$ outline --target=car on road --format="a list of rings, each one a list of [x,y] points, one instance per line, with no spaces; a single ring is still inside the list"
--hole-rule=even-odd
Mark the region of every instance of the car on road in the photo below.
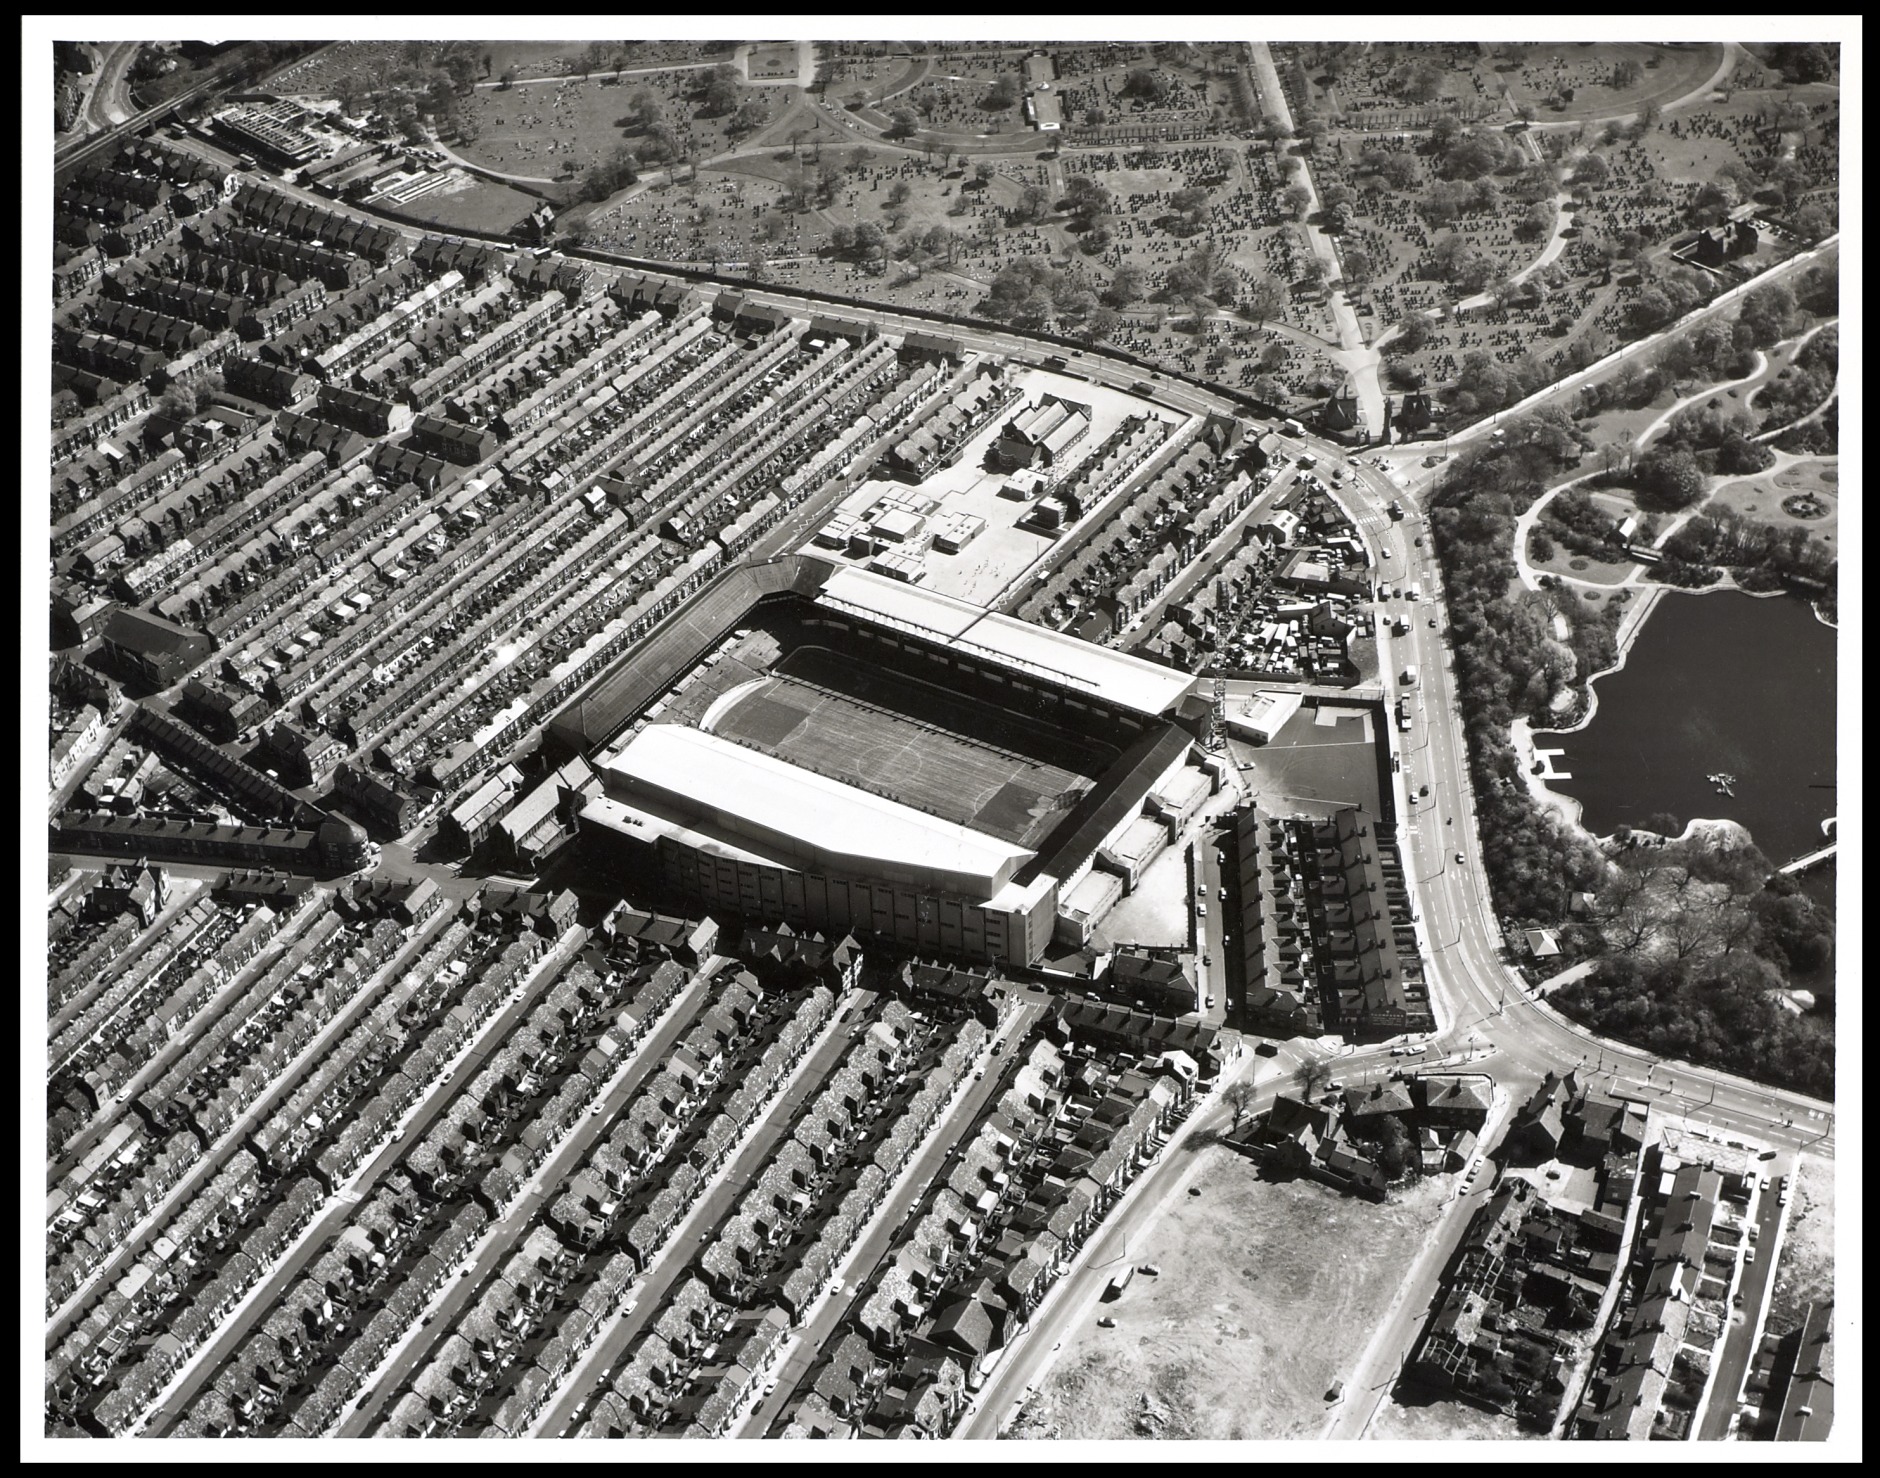
[[[1197,905],[1196,911],[1198,916],[1205,917],[1207,914],[1207,904],[1203,902]]]
[[[983,1080],[985,1076],[985,1070],[984,1067],[977,1069],[974,1075],[975,1080]]]
[[[1464,853],[1459,850],[1454,854],[1455,860],[1458,864],[1462,864],[1466,861]]]
[[[1205,998],[1205,1005],[1207,1009],[1212,1009],[1215,1005],[1215,998],[1213,994],[1208,994]]]
[[[394,1130],[391,1138],[394,1142],[402,1140],[405,1136],[405,1128],[401,1126]]]
[[[1433,616],[1428,619],[1428,627],[1431,629],[1436,629],[1438,623],[1435,617]]]
[[[1114,1328],[1116,1325],[1116,1321],[1113,1316],[1105,1315],[1097,1321],[1099,1327],[1104,1328]]]
[[[1406,1048],[1399,1046],[1390,1049],[1390,1055],[1393,1057],[1400,1057],[1404,1056],[1406,1052]]]
[[[1756,1251],[1756,1247],[1746,1247],[1744,1257],[1745,1264],[1753,1264],[1755,1261]]]
[[[1763,1192],[1769,1190],[1771,1186],[1771,1179],[1766,1175],[1760,1178],[1760,1188]]]
[[[1423,540],[1421,536],[1416,536],[1413,541],[1414,547],[1419,548],[1423,548]]]
[[[1226,886],[1221,886],[1218,891],[1218,897],[1219,901],[1225,902],[1228,896]]]

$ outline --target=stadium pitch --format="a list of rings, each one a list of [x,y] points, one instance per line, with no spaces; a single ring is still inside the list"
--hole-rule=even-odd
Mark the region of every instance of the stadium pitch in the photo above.
[[[1117,758],[1118,751],[1106,743],[906,677],[867,667],[822,648],[801,647],[789,653],[775,670],[717,712],[710,731],[803,767],[1022,846],[1036,847]]]

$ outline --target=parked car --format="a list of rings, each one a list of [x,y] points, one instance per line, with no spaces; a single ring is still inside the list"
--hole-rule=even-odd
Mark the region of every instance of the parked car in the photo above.
[[[1104,1328],[1112,1328],[1116,1326],[1116,1321],[1113,1316],[1105,1315],[1097,1321],[1099,1327]]]

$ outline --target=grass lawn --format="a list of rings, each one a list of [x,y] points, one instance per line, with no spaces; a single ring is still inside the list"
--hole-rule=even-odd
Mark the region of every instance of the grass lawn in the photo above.
[[[1596,119],[1634,111],[1648,103],[1669,104],[1706,82],[1724,58],[1722,43],[1701,43],[1678,47],[1657,44],[1600,42],[1524,46],[1517,49],[1517,66],[1511,70],[1504,61],[1496,72],[1517,104],[1529,103],[1540,109],[1541,121],[1575,121]],[[1638,81],[1621,90],[1610,86],[1615,66],[1626,60],[1637,61],[1643,73]],[[1550,107],[1547,100],[1569,86],[1576,90],[1572,102]]]
[[[1798,526],[1807,528],[1812,534],[1832,544],[1838,531],[1838,466],[1816,459],[1805,459],[1785,469],[1779,468],[1750,477],[1735,479],[1717,486],[1708,503],[1728,507],[1756,521],[1771,524],[1782,530]],[[1797,518],[1785,510],[1783,500],[1802,494],[1811,494],[1825,504],[1830,511],[1822,518]]]
[[[1118,1322],[1108,1330],[1091,1323],[1067,1339],[1064,1353],[1028,1406],[1015,1435],[1100,1440],[1148,1437],[1243,1440],[1314,1438],[1327,1420],[1326,1390],[1352,1367],[1396,1291],[1402,1270],[1414,1257],[1447,1187],[1439,1181],[1424,1182],[1384,1206],[1344,1196],[1312,1181],[1269,1181],[1241,1154],[1217,1144],[1198,1151],[1200,1197],[1178,1197],[1132,1255],[1161,1266],[1160,1277],[1138,1276],[1118,1300],[1102,1308]]]
[[[557,83],[499,89],[478,88],[472,104],[478,135],[474,141],[455,146],[463,156],[501,172],[548,178],[581,173],[622,147],[645,146],[645,131],[624,126],[637,97],[647,94],[655,101],[680,153],[704,161],[733,146],[725,116],[703,117],[695,94],[702,73],[689,70],[625,76],[614,86],[610,73],[600,72],[587,82],[577,76]],[[766,120],[775,119],[787,104],[790,90],[774,87],[744,88],[740,98],[754,100],[764,109]]]
[[[1544,561],[1529,560],[1536,571],[1601,585],[1617,586],[1635,569],[1635,562],[1612,563],[1591,560],[1556,545],[1556,553],[1552,559]]]

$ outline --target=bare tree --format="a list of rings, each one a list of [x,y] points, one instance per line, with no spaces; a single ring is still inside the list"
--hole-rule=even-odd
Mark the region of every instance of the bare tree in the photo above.
[[[1687,959],[1715,940],[1716,936],[1713,920],[1708,912],[1681,907],[1668,921],[1667,932],[1676,959],[1680,961]]]
[[[1315,1098],[1331,1079],[1331,1067],[1329,1061],[1313,1057],[1301,1063],[1295,1071],[1293,1080],[1303,1099],[1309,1101]]]
[[[1233,1113],[1232,1133],[1238,1134],[1244,1117],[1255,1099],[1257,1090],[1252,1082],[1242,1079],[1229,1086],[1224,1095],[1224,1100]]]

